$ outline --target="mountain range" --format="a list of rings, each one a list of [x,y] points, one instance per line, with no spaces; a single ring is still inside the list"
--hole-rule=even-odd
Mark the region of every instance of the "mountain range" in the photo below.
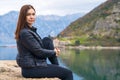
[[[55,37],[57,35],[64,29],[73,21],[84,15],[84,13],[75,13],[77,14],[72,14],[63,16],[51,15],[37,15],[36,20],[34,24],[35,27],[37,27],[37,31],[40,35],[42,38],[49,35]],[[17,20],[18,18],[19,12],[15,11],[11,11],[8,13],[0,16],[0,39],[1,37],[0,41],[0,45],[9,44],[13,44],[15,43],[14,34],[16,27]]]

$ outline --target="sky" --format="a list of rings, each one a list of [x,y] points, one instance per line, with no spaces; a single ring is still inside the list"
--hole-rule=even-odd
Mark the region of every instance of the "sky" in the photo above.
[[[22,6],[26,4],[29,4],[33,5],[33,6],[36,10],[36,14],[39,15],[64,15],[78,13],[87,13],[89,12],[96,7],[106,1],[108,0],[1,0],[0,3],[0,15],[3,15],[9,12],[14,10],[15,11],[19,11]]]

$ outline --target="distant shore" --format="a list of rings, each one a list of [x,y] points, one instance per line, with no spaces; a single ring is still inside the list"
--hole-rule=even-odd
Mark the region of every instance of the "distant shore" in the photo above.
[[[67,46],[65,46],[69,44],[69,42],[63,41],[57,40],[59,39],[55,39],[53,40],[55,47],[63,48],[76,49],[120,49],[120,46],[86,46],[82,45],[76,46],[69,46],[71,45]]]
[[[0,80],[61,80],[57,78],[26,78],[22,77],[20,67],[17,66],[19,65],[17,65],[15,60],[0,60]]]
[[[110,47],[97,46],[64,46],[65,48],[74,49],[118,49],[116,50],[120,49],[119,45],[117,48],[116,46]]]
[[[120,49],[120,46],[86,46],[82,45],[76,46],[66,46],[68,43],[60,41],[54,41],[55,48],[56,47],[63,48],[76,49]],[[14,45],[0,45],[0,47],[5,47],[16,48],[16,47],[15,43]]]

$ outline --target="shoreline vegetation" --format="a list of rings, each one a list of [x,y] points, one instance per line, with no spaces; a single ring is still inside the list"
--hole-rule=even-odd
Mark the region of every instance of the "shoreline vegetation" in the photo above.
[[[22,77],[20,67],[17,66],[19,65],[17,65],[15,60],[0,60],[0,80],[61,80],[57,78],[26,78]]]
[[[120,49],[120,46],[86,46],[82,45],[74,46],[67,45],[70,43],[66,41],[61,41],[57,39],[54,39],[54,43],[55,47],[63,48],[74,49],[81,49],[79,50],[84,49]]]

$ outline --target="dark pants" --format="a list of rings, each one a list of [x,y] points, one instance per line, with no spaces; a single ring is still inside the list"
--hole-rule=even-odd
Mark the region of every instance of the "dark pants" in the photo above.
[[[46,37],[42,39],[42,42],[45,49],[54,50],[53,40],[50,38]],[[59,65],[57,58],[57,56],[51,56],[53,57],[48,57],[49,60],[52,64]]]
[[[48,64],[48,66],[46,67],[41,67],[27,68],[22,68],[22,73],[23,77],[30,78],[43,78],[47,77],[48,78],[52,78],[56,77],[61,79],[62,80],[73,80],[73,76],[71,71],[62,67],[58,66],[58,61],[56,56],[52,56],[54,57],[50,57],[48,58],[52,64]],[[43,40],[44,48],[48,49],[52,49],[53,51],[54,48],[52,40],[49,38],[44,38]]]

